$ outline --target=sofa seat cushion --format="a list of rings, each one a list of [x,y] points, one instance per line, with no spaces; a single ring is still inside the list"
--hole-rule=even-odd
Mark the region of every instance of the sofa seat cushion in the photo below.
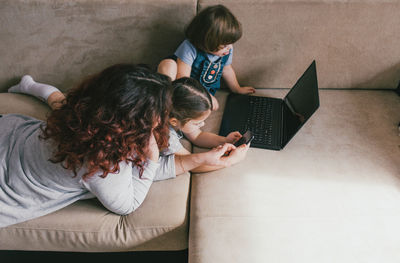
[[[183,250],[188,247],[188,208],[190,175],[187,173],[174,179],[153,183],[143,204],[134,212],[126,216],[119,216],[108,211],[95,199],[79,201],[58,211],[42,217],[0,229],[0,250],[35,250],[60,251],[106,252],[110,251]],[[44,120],[46,113],[50,110],[45,104],[30,96],[15,94],[0,93],[0,114],[9,113],[17,113],[26,114]]]
[[[192,174],[189,251],[190,263],[221,262],[278,262],[282,263],[303,262],[400,262],[399,246],[400,242],[400,141],[397,126],[400,120],[400,98],[394,91],[372,90],[320,90],[320,107],[282,151],[274,151],[250,148],[244,161],[228,168],[204,174]],[[218,132],[222,110],[218,110],[206,122],[205,130]],[[288,90],[269,90],[257,90],[258,94],[282,98]],[[223,110],[227,93],[218,92],[217,97]],[[194,152],[202,151],[195,147]]]

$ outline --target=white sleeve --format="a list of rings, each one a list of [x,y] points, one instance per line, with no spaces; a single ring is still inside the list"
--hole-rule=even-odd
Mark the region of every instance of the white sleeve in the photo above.
[[[180,138],[177,132],[171,127],[168,129],[170,130],[169,135],[169,144],[168,148],[163,150],[160,152],[160,156],[158,161],[160,165],[159,166],[156,172],[156,174],[154,178],[154,181],[158,181],[163,180],[174,178],[176,177],[175,162],[175,152],[179,151],[183,147],[179,140]]]
[[[94,175],[86,181],[82,181],[83,185],[98,198],[101,203],[109,210],[117,214],[126,215],[137,209],[143,202],[149,190],[159,166],[159,163],[149,160],[148,160],[146,164],[141,178],[139,178],[139,169],[136,167],[132,167],[131,163],[127,164],[124,162],[120,162],[120,172],[115,174],[109,173],[104,179],[99,176],[100,173]]]
[[[193,63],[197,55],[197,51],[195,47],[187,40],[186,40],[181,43],[181,44],[177,49],[175,52],[175,55],[185,63],[188,65],[192,66]]]
[[[161,156],[165,156],[173,154],[176,152],[177,152],[183,148],[182,144],[180,142],[180,138],[184,137],[182,136],[184,135],[179,136],[177,132],[171,127],[169,127],[169,135],[168,148],[161,150],[160,153]]]
[[[160,156],[158,161],[160,164],[156,172],[156,174],[153,180],[154,181],[159,181],[164,180],[171,179],[176,177],[175,162],[175,156],[176,155],[173,154],[166,156]]]

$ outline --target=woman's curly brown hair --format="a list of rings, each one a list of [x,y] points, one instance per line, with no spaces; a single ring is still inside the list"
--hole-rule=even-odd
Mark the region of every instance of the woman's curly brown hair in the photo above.
[[[61,162],[65,168],[73,171],[76,177],[78,170],[83,167],[87,170],[82,179],[86,179],[98,172],[102,171],[101,177],[105,177],[110,173],[119,173],[119,165],[121,161],[129,162],[138,167],[142,176],[146,159],[146,155],[152,130],[155,124],[159,124],[153,131],[155,138],[160,149],[168,146],[168,118],[172,105],[171,99],[172,93],[170,80],[163,75],[153,72],[141,65],[120,64],[109,67],[98,74],[84,81],[68,93],[62,107],[54,111],[49,115],[46,125],[42,128],[43,134],[41,138],[46,140],[52,139],[57,147],[51,162],[57,163]]]

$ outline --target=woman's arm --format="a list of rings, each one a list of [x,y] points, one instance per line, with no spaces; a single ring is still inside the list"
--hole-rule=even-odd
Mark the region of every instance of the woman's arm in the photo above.
[[[141,205],[147,194],[153,181],[160,164],[158,161],[159,157],[159,152],[156,140],[153,134],[151,134],[148,147],[146,151],[146,155],[148,158],[143,168],[144,168],[142,175],[140,177],[140,170],[135,166],[130,163],[122,162],[119,163],[119,171],[117,174],[109,173],[105,178],[101,178],[98,173],[94,175],[86,181],[82,181],[83,185],[98,198],[101,203],[109,210],[117,214],[124,215],[131,213]]]
[[[120,170],[118,174],[108,174],[105,178],[101,178],[99,173],[94,175],[86,181],[82,181],[83,185],[92,193],[96,196],[101,203],[109,210],[117,214],[124,215],[131,213],[141,205],[145,198],[149,190],[160,164],[149,159],[145,165],[143,174],[139,178],[139,169],[123,162],[120,163]],[[203,172],[212,171],[230,166],[244,159],[249,146],[244,146],[236,147],[231,144],[225,144],[217,147],[208,152],[191,154],[186,150],[183,149],[175,155],[175,169],[177,175],[188,171],[197,172]],[[230,152],[228,156],[224,156],[225,152]]]
[[[185,149],[183,149],[175,154],[175,166],[176,174],[178,175],[188,171],[200,173],[205,172],[213,171],[230,166],[239,162],[245,158],[249,145],[244,145],[236,147],[231,144],[226,143],[215,148],[207,152],[191,154],[190,152]],[[229,155],[225,156],[228,151]]]
[[[123,162],[120,163],[120,172],[116,174],[109,173],[105,178],[101,178],[97,173],[85,181],[82,181],[83,185],[92,193],[94,194],[103,205],[105,207],[112,212],[122,215],[126,215],[137,209],[143,202],[150,188],[159,165],[158,163],[148,160],[141,177],[139,177],[139,169]]]

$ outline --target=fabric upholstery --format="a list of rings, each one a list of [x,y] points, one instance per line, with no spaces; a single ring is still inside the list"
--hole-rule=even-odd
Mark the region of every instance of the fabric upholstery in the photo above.
[[[38,81],[50,84],[64,91],[68,90],[84,77],[98,72],[106,67],[116,63],[145,63],[155,67],[163,57],[172,54],[177,46],[183,39],[183,27],[194,15],[196,11],[196,0],[175,0],[166,2],[162,0],[117,0],[101,1],[83,0],[61,1],[34,0],[30,1],[18,0],[2,0],[0,7],[0,55],[1,59],[0,70],[0,91],[4,92],[11,84],[16,82],[23,74],[30,74]]]
[[[352,88],[375,89],[395,89],[400,79],[400,40],[398,33],[400,1],[394,0],[387,0],[383,1],[373,0],[254,0],[247,1],[236,0],[222,0],[217,3],[227,6],[243,25],[243,36],[234,46],[233,66],[238,72],[239,83],[246,85],[251,85],[257,88],[290,88],[300,75],[314,59],[316,59],[320,88],[345,89]],[[217,4],[212,0],[199,0],[199,11],[207,6]]]
[[[278,151],[250,148],[245,160],[231,167],[205,174],[192,174],[192,184],[189,247],[190,263],[221,262],[349,262],[398,262],[400,258],[399,250],[400,238],[400,141],[397,126],[400,116],[400,98],[394,91],[364,90],[320,90],[320,107],[282,151]],[[212,115],[206,125],[209,131],[218,132],[222,109]],[[259,95],[283,98],[288,90],[256,90]],[[225,103],[226,93],[218,92],[218,98],[222,107]],[[194,152],[203,150],[195,147]]]

